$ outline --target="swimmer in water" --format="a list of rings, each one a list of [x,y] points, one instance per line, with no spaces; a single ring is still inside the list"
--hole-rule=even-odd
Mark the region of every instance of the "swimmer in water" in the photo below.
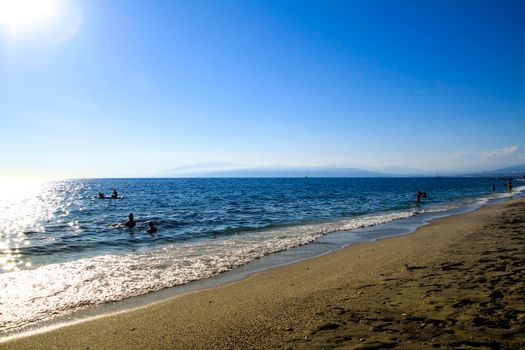
[[[130,213],[128,217],[129,219],[124,225],[127,227],[131,228],[135,227],[136,223],[134,220],[134,216],[133,213]]]
[[[154,226],[154,222],[152,221],[151,220],[148,224],[149,226],[146,231],[147,233],[151,234],[156,233],[158,229]]]
[[[118,194],[115,188],[112,193],[111,198],[114,199],[118,198]]]

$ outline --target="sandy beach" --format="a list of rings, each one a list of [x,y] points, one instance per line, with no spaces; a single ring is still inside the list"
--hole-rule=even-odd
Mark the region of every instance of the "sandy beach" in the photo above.
[[[325,256],[259,273],[239,282],[162,301],[149,306],[64,327],[40,334],[0,343],[0,349],[246,349],[290,348],[329,349],[333,348],[378,349],[390,348],[413,349],[470,349],[525,349],[525,199],[519,199],[484,207],[474,212],[436,220],[411,234],[369,243],[357,244]]]

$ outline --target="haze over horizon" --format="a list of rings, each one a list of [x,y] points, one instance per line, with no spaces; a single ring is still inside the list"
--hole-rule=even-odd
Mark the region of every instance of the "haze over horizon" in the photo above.
[[[396,168],[441,173],[492,170],[525,163],[525,3],[518,1],[442,1],[438,2],[336,1],[256,1],[142,2],[90,0],[4,0],[0,5],[0,178],[138,177],[161,176],[171,169],[186,169],[197,166],[256,168],[288,167],[293,168],[351,167],[377,171]]]

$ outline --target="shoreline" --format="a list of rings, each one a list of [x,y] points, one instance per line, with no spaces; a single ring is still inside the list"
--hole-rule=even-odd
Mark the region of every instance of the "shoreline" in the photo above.
[[[484,228],[494,225],[496,234],[499,226],[488,221],[498,221],[497,213],[509,212],[513,204],[523,206],[524,199],[513,199],[502,203],[487,205],[476,211],[434,220],[411,234],[376,241],[355,244],[319,257],[257,273],[239,281],[205,290],[190,293],[142,307],[58,328],[47,332],[14,339],[0,344],[0,348],[46,348],[46,345],[61,348],[108,348],[113,347],[148,348],[175,348],[272,347],[282,344],[299,348],[327,340],[327,334],[340,333],[351,324],[357,329],[363,323],[369,333],[374,333],[372,326],[379,329],[392,328],[398,315],[408,323],[427,324],[417,315],[408,320],[406,311],[386,318],[393,321],[384,320],[352,321],[362,308],[371,310],[383,307],[390,311],[402,308],[392,304],[398,294],[406,291],[397,281],[411,284],[398,275],[414,275],[430,269],[434,277],[441,264],[434,268],[427,266],[437,264],[436,257],[428,255],[428,248],[437,255],[446,257],[445,261],[457,260],[457,256],[450,256],[450,248],[461,243],[465,246],[458,251],[477,248],[478,242],[469,242],[464,239]],[[369,337],[341,336],[333,336],[334,344],[363,345]],[[522,301],[514,313],[523,320],[525,312]],[[522,217],[515,217],[518,232],[523,232]],[[388,295],[389,300],[372,300],[367,303],[366,299],[380,298]],[[399,301],[401,305],[412,302],[410,298]],[[408,289],[418,289],[417,285],[410,285]],[[457,271],[452,265],[446,271]],[[465,307],[477,304],[469,301]],[[393,338],[382,342],[397,342]]]
[[[212,277],[183,284],[103,304],[93,305],[45,320],[40,321],[13,329],[4,331],[0,338],[0,343],[11,339],[40,333],[66,326],[102,317],[113,315],[143,307],[182,295],[218,287],[245,279],[252,275],[272,269],[323,256],[357,243],[370,242],[409,234],[437,219],[466,213],[477,210],[483,206],[509,200],[513,197],[498,196],[491,198],[478,198],[463,206],[454,206],[443,211],[425,210],[418,214],[376,225],[367,226],[347,231],[342,231],[325,235],[310,243],[270,254],[228,271]],[[512,196],[518,199],[525,194],[522,190]]]

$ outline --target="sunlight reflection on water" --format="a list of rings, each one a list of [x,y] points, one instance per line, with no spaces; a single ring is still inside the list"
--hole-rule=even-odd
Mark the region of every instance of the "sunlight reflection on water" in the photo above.
[[[10,180],[8,181],[2,181],[0,185],[0,250],[2,253],[0,257],[0,272],[17,270],[22,266],[26,268],[31,266],[31,262],[25,259],[19,252],[19,248],[31,244],[27,239],[27,235],[36,232],[46,232],[43,223],[52,217],[58,202],[55,193],[54,184],[49,182],[34,180]]]

